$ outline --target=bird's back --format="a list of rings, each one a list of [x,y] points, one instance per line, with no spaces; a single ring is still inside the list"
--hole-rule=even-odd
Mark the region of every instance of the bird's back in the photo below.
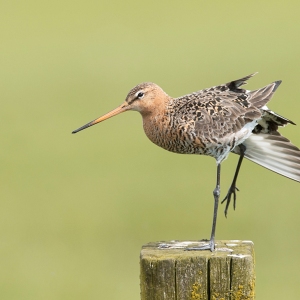
[[[276,89],[280,83],[280,81],[272,83],[261,89],[254,91],[250,91],[240,88],[252,75],[224,84],[195,92],[181,97],[172,99],[169,103],[167,110],[167,115],[170,120],[173,136],[178,136],[177,140],[173,138],[173,147],[170,151],[182,153],[186,153],[205,154],[213,156],[217,159],[223,160],[227,154],[250,135],[257,124],[257,120],[261,118],[263,112],[262,108],[271,98]]]

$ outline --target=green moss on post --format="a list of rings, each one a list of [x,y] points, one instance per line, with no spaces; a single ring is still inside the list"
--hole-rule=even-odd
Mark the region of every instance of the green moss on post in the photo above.
[[[254,250],[253,243],[249,241],[217,241],[216,252],[204,251],[184,251],[185,248],[194,246],[197,242],[184,242],[172,241],[170,242],[162,242],[150,243],[142,247],[140,260],[141,272],[141,300],[239,300],[249,300],[254,299],[255,274],[254,271]]]

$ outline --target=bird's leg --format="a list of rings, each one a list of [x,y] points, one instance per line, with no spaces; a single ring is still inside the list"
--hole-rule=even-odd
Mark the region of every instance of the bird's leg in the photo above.
[[[214,208],[213,219],[211,235],[210,239],[208,244],[203,246],[186,248],[186,250],[209,250],[214,251],[215,249],[215,236],[217,217],[218,207],[220,192],[220,179],[221,163],[217,164],[217,181],[216,186],[213,192],[214,198]]]
[[[225,217],[227,217],[227,213],[231,200],[232,194],[233,196],[233,207],[235,211],[236,205],[236,191],[240,191],[239,190],[236,186],[236,182],[239,172],[241,166],[245,153],[246,147],[242,144],[239,145],[240,151],[240,155],[238,163],[236,169],[234,177],[231,185],[226,196],[222,201],[221,203],[225,202],[226,200],[226,204],[224,212],[225,213]]]

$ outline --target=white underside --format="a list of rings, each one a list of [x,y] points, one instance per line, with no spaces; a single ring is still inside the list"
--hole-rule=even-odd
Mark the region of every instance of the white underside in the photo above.
[[[229,145],[231,141],[235,139],[235,143],[233,147],[232,148],[229,146],[227,147],[227,151],[224,151],[222,155],[218,156],[217,160],[216,161],[218,165],[220,163],[227,158],[230,153],[231,149],[232,149],[241,144],[251,136],[253,130],[257,124],[257,120],[255,120],[243,126],[241,130],[231,135],[226,138],[227,141],[223,141],[222,143],[226,145],[226,144]]]

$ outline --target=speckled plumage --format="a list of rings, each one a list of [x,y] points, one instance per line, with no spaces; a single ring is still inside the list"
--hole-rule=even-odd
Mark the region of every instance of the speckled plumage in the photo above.
[[[165,149],[176,153],[189,154],[203,154],[213,156],[219,162],[225,159],[230,152],[254,131],[259,131],[258,124],[261,117],[272,114],[273,113],[262,107],[269,101],[281,81],[274,82],[263,88],[256,91],[248,91],[240,88],[253,74],[241,79],[217,86],[198,91],[187,95],[176,98],[172,98],[166,95],[165,107],[157,113],[155,117],[144,117],[144,128],[146,134],[152,142]],[[131,90],[126,99],[131,99],[135,93],[146,88],[161,89],[153,83],[142,83]],[[274,120],[268,120],[266,129],[273,124],[283,125],[290,121],[286,119],[282,119],[273,114]]]

